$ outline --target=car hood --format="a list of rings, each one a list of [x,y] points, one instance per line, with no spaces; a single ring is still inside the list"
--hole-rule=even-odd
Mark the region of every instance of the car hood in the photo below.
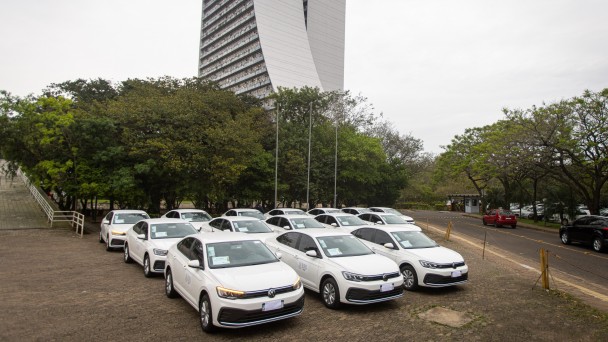
[[[419,258],[419,259],[439,263],[447,263],[460,262],[464,261],[463,257],[458,253],[450,249],[443,247],[437,247],[428,248],[410,249],[403,250],[413,255]]]
[[[149,240],[154,249],[155,248],[167,250],[174,244],[178,242],[184,238],[167,238],[165,239],[153,239]]]
[[[117,231],[124,232],[128,231],[134,224],[113,224],[109,226],[109,231],[113,230]]]
[[[254,291],[287,286],[294,284],[298,276],[293,269],[281,261],[265,264],[239,267],[216,269],[210,269],[213,275],[221,286],[231,289],[243,291]]]
[[[249,233],[248,236],[249,236],[253,239],[258,239],[262,241],[262,242],[266,241],[266,239],[272,238],[277,236],[277,233],[273,232],[268,232],[270,233]]]
[[[396,263],[389,259],[383,256],[375,254],[370,254],[368,255],[345,257],[337,257],[329,258],[329,260],[342,267],[346,271],[363,275],[373,275],[396,272],[400,272]]]

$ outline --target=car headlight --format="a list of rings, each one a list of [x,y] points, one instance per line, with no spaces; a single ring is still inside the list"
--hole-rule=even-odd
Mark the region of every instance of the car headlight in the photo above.
[[[357,274],[344,271],[342,273],[345,279],[351,281],[357,281],[357,282],[366,280],[365,279],[365,276]]]
[[[422,266],[426,268],[433,268],[431,269],[439,268],[439,264],[433,262],[422,260],[419,261]]]
[[[113,230],[111,231],[112,235],[126,235],[126,232],[119,231]]]
[[[300,289],[302,285],[300,277],[297,277],[297,279],[292,286],[294,290],[296,290]]]
[[[155,255],[160,256],[166,256],[168,252],[168,250],[154,248],[153,251]]]
[[[219,297],[230,299],[236,299],[243,298],[245,294],[245,292],[236,290],[228,289],[218,286],[216,289]]]

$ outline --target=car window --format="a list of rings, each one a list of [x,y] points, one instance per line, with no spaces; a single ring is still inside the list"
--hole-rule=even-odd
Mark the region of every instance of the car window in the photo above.
[[[279,216],[278,223],[279,223],[278,225],[283,228],[286,227],[293,228],[289,223],[289,222],[286,218],[280,217]]]
[[[371,208],[369,209],[373,212],[383,212],[383,210],[378,208]]]
[[[206,248],[209,266],[211,268],[226,268],[244,266],[255,265],[275,262],[279,262],[276,256],[259,240],[249,240],[247,241],[233,241],[208,244]]]
[[[352,232],[353,235],[364,240],[369,241],[371,242],[373,239],[374,231],[376,230],[369,228],[361,228]]]
[[[353,235],[339,235],[337,236],[332,236],[316,237],[325,255],[330,258],[341,257],[365,255],[374,253]]]
[[[334,225],[340,226],[337,221],[335,217],[331,216],[327,216],[326,221],[325,223],[329,225],[336,224]]]
[[[355,216],[348,216],[344,215],[346,216],[338,216],[336,217],[339,222],[340,222],[340,226],[348,226],[365,225],[365,222],[359,218]]]
[[[276,238],[277,241],[282,244],[290,247],[296,249],[296,244],[297,246],[298,239],[301,234],[293,232],[289,232],[281,235]]]
[[[234,210],[230,210],[226,212],[225,216],[236,216],[236,214]]]
[[[581,225],[585,225],[589,224],[589,223],[591,219],[590,217],[581,217],[573,222],[573,225],[576,226]]]
[[[392,215],[387,215],[383,216],[384,220],[387,224],[407,224],[408,222],[400,216]]]
[[[281,211],[276,209],[274,209],[269,212],[267,213],[272,216],[273,216],[281,214]]]
[[[368,217],[370,218],[369,221],[375,223],[380,222],[381,224],[385,224],[384,223],[380,216],[373,214],[372,214]]]
[[[357,214],[356,210],[348,208],[345,208],[341,210],[343,211],[343,212],[351,214]]]
[[[137,234],[142,234],[142,226],[144,222],[139,222],[133,226],[133,231]]]
[[[278,222],[279,218],[277,217],[272,217],[268,219],[267,218],[266,222],[273,225],[278,226]]]
[[[438,245],[435,241],[430,238],[423,233],[418,231],[400,231],[398,232],[391,232],[392,235],[402,248],[406,249],[423,248],[428,248],[437,247]]]
[[[385,232],[380,230],[376,230],[375,233],[373,240],[374,243],[381,245],[383,245],[387,243],[393,243],[393,242],[388,234],[388,233]]]
[[[265,218],[263,214],[260,212],[256,210],[253,210],[249,211],[243,211],[238,214],[240,216],[253,217],[262,220]]]
[[[190,260],[198,260],[200,265],[204,265],[204,250],[202,244],[198,239],[194,239],[194,242],[191,248],[191,256]]]
[[[289,220],[291,223],[292,227],[296,229],[315,228],[325,228],[321,223],[312,218],[293,218]]]
[[[364,214],[362,214],[357,217],[361,218],[361,219],[366,221],[370,221],[372,220],[371,217],[372,214],[366,213]]]
[[[197,231],[191,224],[187,223],[154,223],[150,225],[150,238],[153,239],[180,238],[189,235],[198,233]]]
[[[314,215],[318,215],[323,213],[323,211],[318,209],[313,209],[309,211],[309,214]]]
[[[601,218],[598,217],[591,219],[589,225],[596,226],[607,227],[608,225],[608,220]]]
[[[211,220],[209,223],[210,226],[217,229],[221,229],[221,226],[224,220],[219,218],[217,219]]]
[[[220,226],[220,230],[227,231],[234,231],[231,222],[228,220],[222,220],[222,225]]]
[[[326,223],[327,217],[329,216],[325,215],[319,215],[313,218],[319,222],[324,223]]]
[[[211,220],[211,216],[205,212],[183,212],[180,218],[190,222],[204,222],[209,221]]]
[[[116,224],[134,224],[143,219],[147,219],[150,217],[146,214],[140,213],[119,213],[114,215],[113,223]]]
[[[195,239],[196,238],[186,238],[177,243],[177,249],[185,256],[189,259],[192,259],[190,249]]]
[[[267,226],[265,222],[258,220],[251,219],[253,220],[241,221],[234,221],[233,224],[234,229],[236,232],[251,233],[268,233],[273,231]]]
[[[298,246],[298,250],[304,253],[310,250],[315,250],[319,254],[318,248],[314,241],[315,240],[311,237],[303,234],[300,239]]]

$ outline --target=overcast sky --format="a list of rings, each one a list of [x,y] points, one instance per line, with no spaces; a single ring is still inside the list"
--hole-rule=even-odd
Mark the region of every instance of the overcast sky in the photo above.
[[[426,152],[440,153],[454,135],[462,133],[465,128],[483,126],[503,118],[502,108],[527,108],[581,95],[585,89],[598,91],[608,86],[608,0],[517,0],[499,1],[477,0],[347,0],[346,31],[345,88],[355,94],[361,94],[401,132],[423,140]],[[179,78],[197,76],[201,0],[0,0],[0,88],[16,95],[39,94],[48,84],[83,78],[102,78],[117,82],[131,78],[157,77],[167,75]]]

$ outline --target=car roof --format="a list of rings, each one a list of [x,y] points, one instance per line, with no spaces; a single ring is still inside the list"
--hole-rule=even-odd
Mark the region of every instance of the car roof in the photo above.
[[[330,207],[316,207],[318,208],[313,208],[308,211],[317,209],[324,210],[339,210],[341,209]]]
[[[317,228],[309,228],[305,229],[300,229],[295,231],[291,231],[291,230],[285,233],[290,233],[294,232],[301,233],[308,235],[312,237],[336,236],[352,236],[351,234],[337,229]]]
[[[392,209],[394,208],[386,207],[369,207],[370,209],[374,208],[375,209],[380,209],[384,210],[388,209]]]
[[[115,209],[117,210],[112,210],[113,213],[140,213],[147,214],[147,212],[143,210],[125,209]]]
[[[307,218],[310,219],[314,219],[312,216],[308,215],[289,215],[279,214],[281,215],[276,215],[269,218],[267,220],[272,218],[279,217],[285,218],[288,219]]]
[[[192,208],[193,209],[188,209],[185,208],[181,209],[173,209],[169,211],[182,212],[201,212],[208,213],[205,210]]]
[[[259,219],[251,216],[222,216],[213,219],[211,220],[224,219],[232,222],[235,221],[263,221]]]
[[[144,221],[150,223],[189,223],[189,222],[182,219],[176,218],[152,218],[148,219],[144,219],[139,222]]]
[[[210,243],[224,242],[237,241],[241,241],[256,240],[261,241],[260,239],[256,239],[254,234],[249,234],[238,232],[215,231],[213,232],[205,232],[197,234],[189,235],[193,236],[207,244]]]
[[[232,210],[236,211],[237,212],[261,212],[257,209],[253,208],[233,208],[235,209],[230,209],[225,212]]]
[[[316,215],[319,216],[323,215],[335,217],[341,216],[339,217],[348,216],[353,216],[358,217],[358,216],[353,214],[342,212],[338,212],[340,213],[327,213]]]
[[[395,224],[393,225],[377,225],[362,227],[360,228],[372,228],[381,230],[387,232],[393,232],[406,231],[411,232],[420,231],[421,233],[422,229],[421,228],[415,225],[411,224],[398,224],[400,225]]]

